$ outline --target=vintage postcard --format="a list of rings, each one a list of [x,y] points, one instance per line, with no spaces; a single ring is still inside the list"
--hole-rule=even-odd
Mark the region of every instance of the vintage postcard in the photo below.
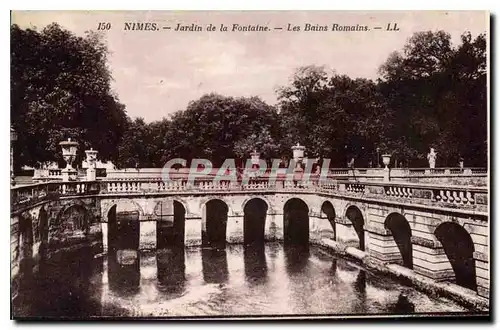
[[[15,320],[162,319],[353,319],[490,317],[489,88],[490,14],[481,11],[11,11],[11,123],[11,318]]]

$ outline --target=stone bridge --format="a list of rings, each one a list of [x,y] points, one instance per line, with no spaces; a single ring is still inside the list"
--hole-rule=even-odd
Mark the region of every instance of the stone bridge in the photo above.
[[[399,264],[418,274],[439,282],[449,281],[475,292],[482,297],[489,297],[489,247],[488,192],[487,187],[455,186],[444,186],[403,182],[356,182],[345,180],[322,182],[279,181],[273,184],[255,180],[245,185],[226,182],[198,181],[193,186],[184,181],[165,183],[159,180],[143,179],[76,182],[49,182],[11,189],[12,201],[11,221],[12,279],[19,274],[27,260],[36,260],[54,252],[88,243],[96,248],[96,252],[125,248],[137,249],[160,249],[172,246],[209,246],[222,248],[229,243],[251,243],[277,240],[292,244],[316,244],[343,247],[381,264]],[[127,238],[125,243],[118,242],[121,235]]]

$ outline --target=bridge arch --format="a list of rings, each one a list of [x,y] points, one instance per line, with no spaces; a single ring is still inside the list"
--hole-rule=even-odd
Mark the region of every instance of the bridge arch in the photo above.
[[[402,214],[394,212],[389,214],[386,218],[384,223],[384,227],[389,231],[390,231],[399,250],[401,255],[403,266],[408,268],[413,269],[413,262],[412,245],[411,241],[412,231],[409,223],[405,217]]]
[[[202,246],[209,246],[215,248],[225,248],[226,242],[227,223],[229,210],[229,206],[224,200],[217,198],[212,198],[205,202],[202,208]]]
[[[65,234],[73,236],[87,235],[89,230],[90,222],[90,216],[89,212],[85,206],[81,204],[73,204],[60,211],[56,221],[57,225],[57,228],[51,228],[57,231],[63,230]]]
[[[157,230],[156,234],[157,242],[157,248],[160,249],[176,247],[183,247],[185,241],[184,237],[185,233],[185,227],[186,209],[183,203],[175,199],[167,199],[158,202],[155,207],[155,215],[160,217],[156,224]],[[163,208],[163,202],[167,202],[165,213],[156,213],[158,208]],[[170,206],[173,208],[169,210]]]
[[[140,225],[140,217],[142,214],[142,209],[136,202],[130,201],[128,203],[118,201],[111,204],[107,212],[106,217],[108,225],[108,247],[110,251],[113,251],[123,249],[138,249],[139,245]]]
[[[359,249],[365,251],[365,234],[364,229],[365,221],[361,209],[354,205],[348,205],[345,212],[345,217],[350,220],[358,237],[359,241]]]
[[[269,208],[269,204],[263,199],[259,197],[254,197],[246,201],[245,201],[243,205],[244,223],[244,245],[255,244],[263,244],[264,242],[265,225]]]
[[[309,241],[309,207],[305,201],[294,196],[286,201],[283,207],[283,216],[284,240],[285,244],[302,245],[307,245]]]
[[[242,202],[241,206],[241,210],[244,210],[246,206],[251,200],[258,199],[262,200],[266,205],[269,214],[273,209],[273,207],[270,201],[264,196],[251,195],[251,196],[246,197],[244,201]]]
[[[455,277],[456,284],[473,290],[477,290],[475,262],[473,255],[474,251],[474,245],[471,237],[465,228],[458,224],[453,222],[443,222],[435,229],[434,234],[442,245],[445,253],[452,267]]]
[[[336,240],[336,232],[335,219],[336,215],[334,206],[333,205],[330,201],[326,200],[321,204],[321,215],[322,219],[324,214],[325,215],[333,231],[333,237],[330,237],[334,240]]]
[[[111,209],[116,206],[117,212],[128,212],[137,211],[141,217],[142,216],[144,215],[144,211],[142,207],[135,201],[132,199],[119,199],[117,200],[112,200],[108,202],[104,209],[103,218],[107,218],[110,213]]]
[[[207,203],[213,200],[217,200],[223,203],[227,206],[228,210],[228,217],[229,215],[233,215],[235,214],[234,209],[231,202],[232,200],[228,198],[224,198],[223,196],[217,196],[211,195],[213,196],[205,196],[199,199],[199,209],[202,213],[202,215],[204,214],[206,207]]]
[[[176,198],[173,198],[173,201],[178,203],[182,205],[182,206],[185,211],[185,215],[191,214],[188,204],[184,199],[178,197],[174,197]]]

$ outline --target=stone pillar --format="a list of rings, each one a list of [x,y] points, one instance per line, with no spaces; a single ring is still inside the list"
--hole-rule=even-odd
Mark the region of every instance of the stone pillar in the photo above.
[[[85,150],[85,151],[87,158],[87,181],[92,181],[96,180],[96,167],[97,153],[99,153],[91,148],[90,150]]]
[[[108,250],[108,223],[106,222],[102,222],[101,225],[102,238],[103,252],[107,252]]]
[[[339,216],[335,218],[336,228],[336,240],[341,243],[345,244],[346,246],[359,247],[359,238],[354,228],[352,223],[349,219],[344,216]]]
[[[228,216],[226,231],[226,243],[244,243],[244,217],[238,214],[238,215]]]
[[[483,253],[475,251],[473,255],[475,263],[476,276],[477,292],[482,297],[488,298],[490,293],[490,277],[488,256]]]
[[[368,247],[368,251],[370,256],[371,257],[385,263],[391,263],[402,264],[403,260],[399,249],[390,231],[384,228],[378,227],[372,225],[365,228],[368,239],[370,243],[365,241],[366,247]]]
[[[193,217],[188,217],[186,214],[185,225],[185,247],[194,246],[201,246],[202,242],[202,218],[197,216]]]
[[[314,212],[309,214],[309,238],[310,242],[320,243],[321,239],[326,238],[334,240],[334,234],[333,229],[326,215],[323,214],[323,218],[321,213],[316,213]]]
[[[384,174],[383,174],[385,183],[390,181],[390,170],[388,167],[388,166],[390,163],[391,155],[389,154],[384,154],[383,156],[382,154],[383,163],[385,166],[385,168],[383,170]]]
[[[414,271],[419,274],[428,277],[437,281],[453,281],[455,277],[454,272],[441,244],[438,240],[430,239],[416,236],[412,236],[411,239],[412,244],[413,266]]]
[[[139,250],[152,250],[156,249],[157,233],[157,225],[156,220],[148,220],[144,221],[140,221],[140,227]]]

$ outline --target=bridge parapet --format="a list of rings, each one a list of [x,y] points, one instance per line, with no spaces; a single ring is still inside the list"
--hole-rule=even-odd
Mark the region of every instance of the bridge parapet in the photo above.
[[[488,191],[486,187],[461,186],[454,186],[431,184],[418,184],[406,182],[352,182],[339,180],[337,183],[337,194],[341,194],[349,196],[363,196],[369,198],[375,198],[381,200],[401,201],[407,203],[431,205],[436,207],[472,209],[482,212],[487,212],[488,202]]]
[[[87,195],[146,195],[205,194],[215,193],[220,194],[243,193],[247,192],[256,193],[322,193],[353,198],[368,199],[375,201],[383,201],[425,205],[440,208],[466,209],[482,212],[487,212],[488,204],[488,187],[456,186],[402,182],[371,182],[340,180],[320,180],[313,178],[307,181],[295,180],[282,180],[270,181],[266,179],[254,179],[247,182],[198,180],[191,183],[186,180],[176,180],[165,182],[160,179],[149,179],[141,178],[126,180],[120,179],[96,181],[54,182],[48,182],[24,186],[15,187],[11,189],[11,198],[12,212],[27,208],[34,204],[63,197]]]

